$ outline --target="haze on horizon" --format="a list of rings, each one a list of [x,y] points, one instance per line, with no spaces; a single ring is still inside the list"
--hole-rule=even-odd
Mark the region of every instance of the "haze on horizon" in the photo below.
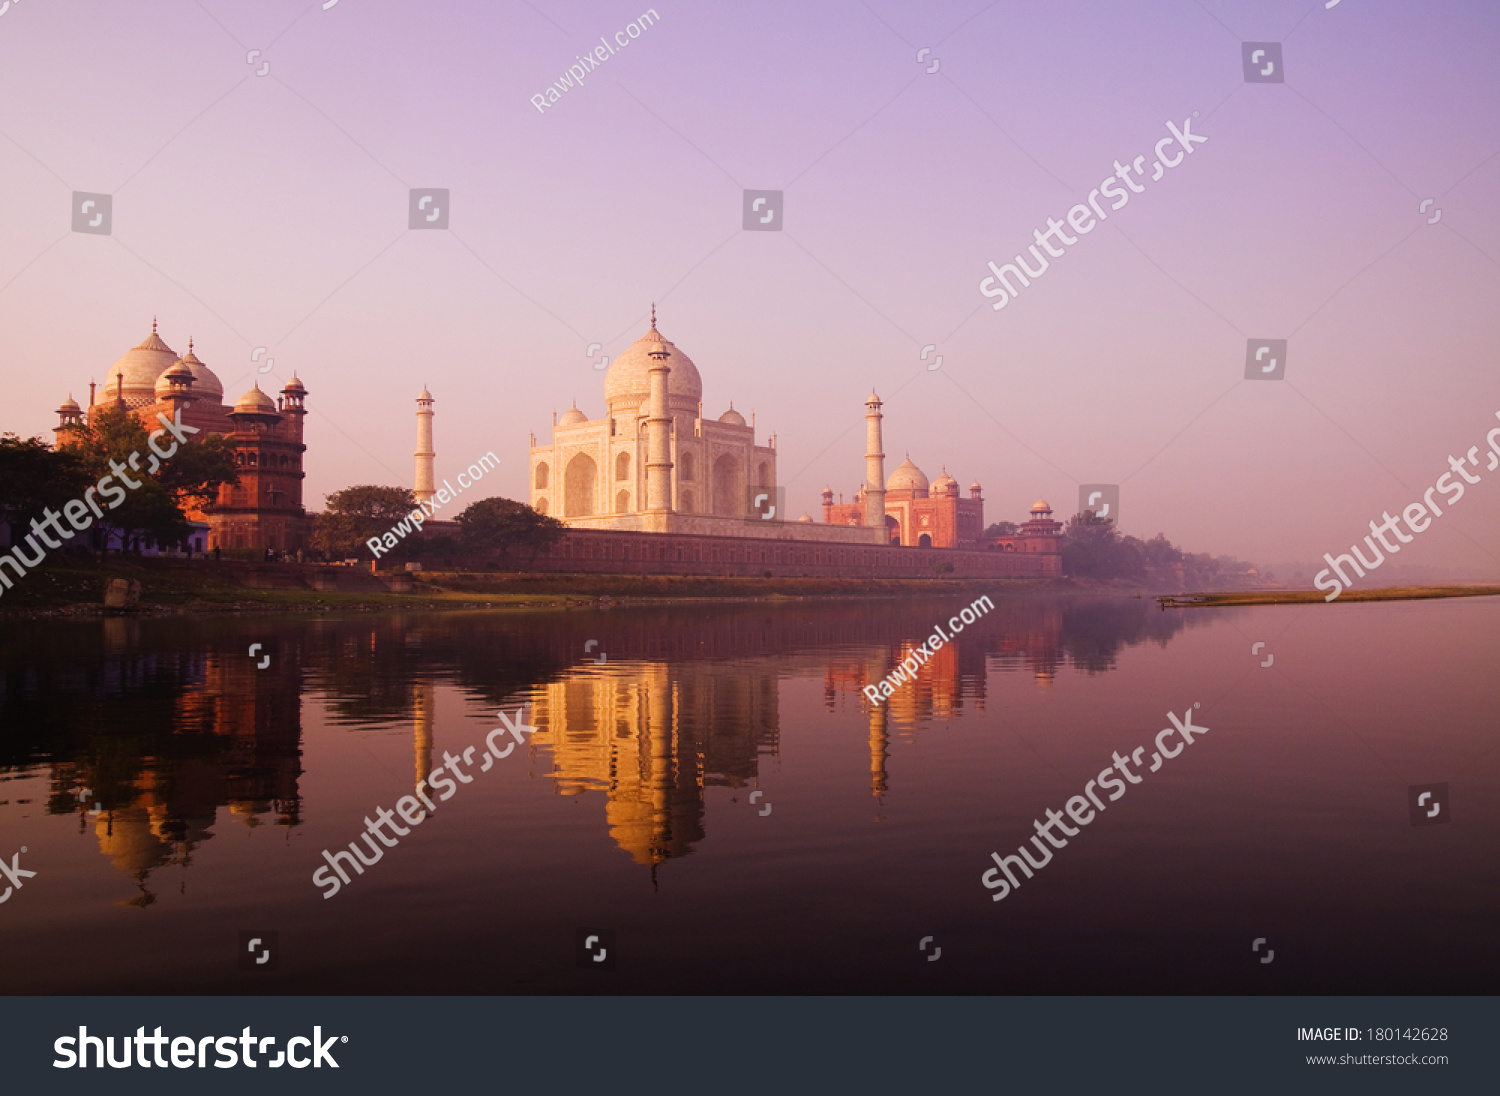
[[[440,10],[384,0],[124,3],[15,3],[0,21],[0,303],[8,394],[0,430],[50,438],[59,402],[79,398],[159,319],[162,336],[181,353],[190,337],[232,400],[255,382],[278,389],[294,368],[309,388],[307,508],[351,483],[412,484],[416,393],[434,392],[439,477],[493,449],[503,464],[485,486],[524,501],[528,437],[549,438],[554,410],[603,414],[601,355],[616,355],[646,330],[652,300],[662,329],[701,369],[707,415],[755,411],[759,440],[774,433],[791,512],[816,516],[823,486],[851,497],[863,478],[863,401],[873,387],[884,400],[887,474],[908,454],[926,472],[983,484],[987,521],[1018,520],[1039,495],[1071,515],[1082,483],[1121,483],[1122,531],[1273,565],[1347,551],[1385,511],[1397,515],[1477,445],[1480,482],[1378,574],[1480,579],[1500,576],[1500,472],[1485,471],[1486,433],[1500,425],[1496,293],[1500,262],[1499,10],[1473,0],[1432,11],[1389,2],[1151,0],[1108,11],[1082,1],[717,6],[459,2]],[[1188,121],[1208,141],[1071,247],[999,313],[978,284],[1126,163]],[[659,19],[542,113],[530,98],[648,9]],[[416,186],[451,190],[448,230],[408,230],[408,194]],[[112,235],[69,232],[71,191],[113,195]],[[742,230],[743,190],[784,190],[784,232]],[[1285,381],[1244,380],[1250,338],[1288,339]],[[1281,42],[1286,83],[1246,83],[1241,42]],[[250,359],[259,346],[276,362],[263,376]]]

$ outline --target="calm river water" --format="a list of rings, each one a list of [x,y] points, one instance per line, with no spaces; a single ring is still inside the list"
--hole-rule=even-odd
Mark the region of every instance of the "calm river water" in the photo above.
[[[1500,605],[1494,599],[1162,611],[1150,600],[1003,599],[878,708],[862,694],[969,599],[301,617],[11,622],[0,636],[0,858],[34,873],[0,905],[0,991],[11,993],[1051,992],[1494,993],[1500,973]],[[1159,732],[1189,711],[1206,732],[1110,803],[998,903],[983,875],[1124,754],[1149,770]],[[403,837],[328,899],[312,876],[449,755],[471,776]],[[485,736],[521,705],[534,734],[482,772]],[[247,935],[261,938],[267,964],[240,969]],[[1414,813],[1415,785],[1447,784]]]

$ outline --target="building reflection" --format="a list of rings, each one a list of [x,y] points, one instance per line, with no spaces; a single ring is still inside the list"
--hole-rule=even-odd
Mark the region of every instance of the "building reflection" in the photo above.
[[[104,664],[102,701],[135,708],[130,721],[132,733],[92,738],[76,758],[52,764],[50,810],[78,812],[81,833],[89,830],[114,868],[131,877],[140,893],[121,904],[145,908],[157,900],[152,876],[165,867],[189,867],[195,850],[211,837],[222,806],[228,819],[250,828],[269,823],[287,828],[300,824],[301,729],[297,674],[286,670],[258,670],[254,659],[232,654],[205,653],[165,659],[151,654],[125,654],[131,639],[120,630],[134,627],[134,621],[106,620],[106,646],[117,657]]]
[[[704,835],[705,789],[712,786],[742,788],[757,782],[761,755],[777,753],[779,742],[778,673],[769,665],[646,662],[600,671],[590,668],[569,673],[535,691],[530,722],[539,729],[532,740],[548,748],[554,766],[550,774],[560,795],[579,795],[596,789],[606,795],[605,813],[610,836],[636,863],[653,868],[667,859],[689,855]]]
[[[608,836],[635,862],[647,868],[690,854],[706,834],[706,788],[748,788],[759,782],[762,758],[779,753],[781,681],[822,675],[826,711],[855,711],[868,747],[868,774],[859,761],[846,778],[865,782],[877,804],[892,790],[891,735],[914,741],[923,728],[985,710],[993,673],[1024,673],[1046,688],[1065,665],[1088,674],[1109,672],[1124,646],[1167,642],[1186,625],[1181,614],[1151,613],[1143,600],[1002,602],[937,652],[885,704],[871,705],[862,690],[891,674],[958,602],[836,602],[809,608],[741,604],[688,614],[679,607],[645,607],[627,613],[394,615],[351,621],[220,623],[173,623],[111,617],[92,625],[0,634],[0,765],[51,768],[50,814],[78,814],[79,832],[138,887],[137,907],[154,903],[163,868],[187,868],[219,825],[295,827],[301,823],[302,688],[318,699],[330,728],[410,723],[413,787],[433,768],[437,731],[436,691],[450,685],[487,708],[533,702],[534,758],[551,758],[549,777],[560,796],[603,792]],[[246,654],[247,638],[264,641],[268,667]],[[585,654],[593,644],[611,652],[606,665]]]

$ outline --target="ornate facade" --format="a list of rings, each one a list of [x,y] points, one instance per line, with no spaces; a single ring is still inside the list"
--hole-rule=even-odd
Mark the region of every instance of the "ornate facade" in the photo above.
[[[173,419],[180,408],[182,422],[200,431],[195,441],[219,434],[233,442],[240,478],[238,487],[223,486],[215,503],[202,512],[189,511],[188,519],[208,524],[208,548],[297,550],[308,546],[312,524],[302,505],[305,401],[307,391],[295,373],[274,401],[255,385],[230,407],[223,402],[223,386],[213,371],[196,356],[190,339],[188,352],[180,357],[160,338],[154,319],[151,334],[114,363],[100,401],[95,401],[95,385],[91,382],[89,408],[83,409],[70,397],[58,410],[57,445],[68,445],[72,432],[112,406],[129,410],[150,431],[158,428],[157,413]]]
[[[575,406],[555,421],[552,443],[538,446],[533,435],[530,456],[530,505],[576,528],[750,536],[752,495],[763,488],[774,498],[777,487],[775,436],[765,446],[756,442],[754,425],[732,406],[716,419],[703,417],[702,380],[693,361],[657,331],[653,309],[652,328],[612,362],[605,376],[606,417],[593,421]]]

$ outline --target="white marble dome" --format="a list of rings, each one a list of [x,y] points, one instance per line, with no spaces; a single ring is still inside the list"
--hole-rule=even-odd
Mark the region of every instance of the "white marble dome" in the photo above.
[[[908,456],[889,478],[886,486],[888,491],[901,490],[912,490],[916,497],[925,497],[929,489],[929,481],[925,474],[914,464]]]
[[[157,378],[176,363],[179,355],[158,336],[154,320],[152,331],[142,342],[128,351],[109,367],[104,386],[107,391],[121,394],[129,405],[146,405],[155,401],[154,386]]]
[[[702,381],[696,366],[688,357],[657,331],[654,325],[651,329],[611,362],[605,377],[605,398],[611,412],[624,413],[648,402],[650,389],[649,370],[653,363],[650,353],[653,344],[660,342],[668,351],[667,363],[670,368],[668,380],[668,401],[671,409],[695,414],[702,399]]]

